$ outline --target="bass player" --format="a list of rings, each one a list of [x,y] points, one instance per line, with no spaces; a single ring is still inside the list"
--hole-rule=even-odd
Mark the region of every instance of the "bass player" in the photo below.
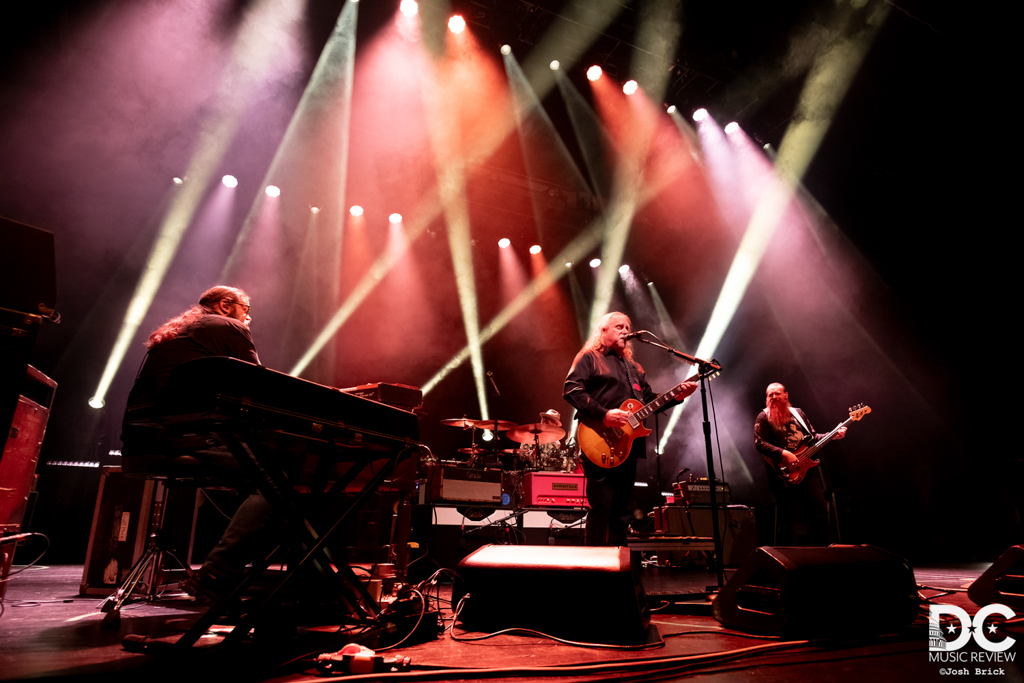
[[[826,545],[829,539],[828,508],[825,496],[824,478],[819,467],[816,475],[808,476],[798,483],[788,482],[780,473],[784,468],[795,464],[798,458],[793,454],[807,441],[812,443],[823,436],[814,432],[805,412],[790,405],[788,393],[781,383],[772,383],[766,389],[766,408],[759,413],[754,426],[754,446],[764,458],[770,487],[777,508],[777,545]],[[845,437],[846,427],[841,427],[832,439],[839,439]]]
[[[647,382],[643,368],[634,361],[631,345],[628,340],[631,329],[630,319],[622,313],[612,312],[602,317],[595,331],[576,356],[565,381],[563,396],[577,411],[577,419],[596,421],[609,428],[620,428],[626,425],[631,413],[619,406],[631,399],[641,400],[646,404],[658,397]],[[590,461],[587,457],[581,458],[586,479],[586,494],[591,507],[587,520],[585,543],[592,546],[622,546],[627,544],[627,525],[629,504],[636,477],[637,459],[646,457],[645,438],[636,438],[632,443],[628,458],[613,467],[602,467]],[[698,385],[694,382],[683,383],[676,397],[678,401],[693,393]],[[670,401],[662,409],[672,406]]]

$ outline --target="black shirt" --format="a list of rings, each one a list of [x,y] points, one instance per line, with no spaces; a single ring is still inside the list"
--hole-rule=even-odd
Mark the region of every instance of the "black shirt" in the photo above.
[[[236,319],[216,314],[208,314],[202,316],[175,338],[156,345],[148,351],[128,399],[128,411],[135,409],[134,417],[139,418],[139,408],[153,403],[175,367],[190,360],[213,356],[227,356],[254,363],[259,361],[249,328]],[[143,441],[150,441],[153,434],[124,423],[122,429],[123,452],[127,453],[140,448]]]
[[[626,365],[627,361],[609,348],[604,353],[585,350],[577,354],[564,385],[563,397],[578,410],[581,417],[601,421],[609,410],[619,408],[623,402],[631,398],[640,398],[645,404],[655,399],[657,395],[648,384],[642,367],[635,363],[630,364],[636,387],[632,387]]]

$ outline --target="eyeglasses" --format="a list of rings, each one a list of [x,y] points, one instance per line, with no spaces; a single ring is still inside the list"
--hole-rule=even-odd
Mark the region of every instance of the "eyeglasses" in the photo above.
[[[239,306],[243,307],[245,313],[247,316],[251,309],[250,305],[236,300],[225,300],[230,304]]]

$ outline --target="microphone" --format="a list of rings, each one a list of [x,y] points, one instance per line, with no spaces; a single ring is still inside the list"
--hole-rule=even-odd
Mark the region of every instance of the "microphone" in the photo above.
[[[638,337],[649,332],[646,330],[637,330],[639,331],[629,333],[625,336],[625,340],[630,340]]]

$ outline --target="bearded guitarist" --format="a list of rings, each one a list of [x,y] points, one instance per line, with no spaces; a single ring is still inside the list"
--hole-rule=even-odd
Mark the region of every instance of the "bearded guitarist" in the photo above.
[[[631,322],[625,314],[614,312],[603,316],[593,334],[576,356],[565,382],[563,396],[576,410],[579,419],[613,429],[625,427],[631,413],[620,406],[632,399],[647,404],[658,397],[647,382],[643,368],[634,361],[630,342]],[[584,457],[582,461],[587,483],[586,492],[591,508],[587,518],[586,544],[622,546],[627,544],[626,521],[629,517],[628,510],[636,477],[637,458],[646,457],[645,438],[634,438],[627,458],[615,467],[600,467]],[[681,400],[696,391],[697,383],[684,383],[675,398]],[[664,408],[675,404],[669,401]]]
[[[791,405],[785,387],[779,383],[772,383],[766,389],[766,409],[759,413],[754,426],[755,447],[765,460],[768,480],[776,504],[777,514],[777,545],[826,545],[829,540],[828,507],[825,496],[824,478],[818,466],[798,483],[789,482],[781,473],[798,462],[795,453],[810,435],[812,444],[824,435],[815,433],[804,411]],[[846,433],[846,427],[840,427],[832,439],[842,439]]]

